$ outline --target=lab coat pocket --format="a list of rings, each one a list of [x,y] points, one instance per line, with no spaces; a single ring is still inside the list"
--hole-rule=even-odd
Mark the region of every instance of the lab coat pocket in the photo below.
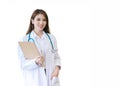
[[[52,86],[61,86],[59,85],[59,81],[58,77],[53,77],[52,82]]]

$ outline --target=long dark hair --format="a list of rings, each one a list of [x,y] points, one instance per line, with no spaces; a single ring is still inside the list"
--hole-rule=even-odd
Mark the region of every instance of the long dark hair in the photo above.
[[[39,14],[41,14],[45,16],[47,24],[46,25],[44,29],[43,29],[46,33],[50,33],[49,26],[49,22],[47,13],[43,10],[41,9],[36,9],[32,14],[30,21],[29,27],[27,32],[25,33],[28,34],[34,29],[34,25],[32,23],[32,18],[34,20],[35,17]]]

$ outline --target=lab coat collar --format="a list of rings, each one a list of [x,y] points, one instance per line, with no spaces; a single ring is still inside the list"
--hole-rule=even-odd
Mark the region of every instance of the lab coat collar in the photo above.
[[[41,37],[41,38],[33,31],[31,33],[31,37],[36,38],[37,38],[44,39],[46,36],[46,34],[43,30],[43,33]]]

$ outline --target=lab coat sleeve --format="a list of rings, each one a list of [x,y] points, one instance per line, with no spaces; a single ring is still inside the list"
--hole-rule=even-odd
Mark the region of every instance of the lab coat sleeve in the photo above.
[[[30,60],[26,60],[24,56],[20,47],[19,45],[18,48],[18,55],[20,62],[21,68],[24,70],[31,70],[35,69],[39,67],[35,62],[35,59]]]
[[[61,64],[60,57],[57,51],[55,54],[55,65],[60,67],[61,69]]]
[[[18,57],[20,61],[21,69],[26,70],[31,70],[35,69],[39,67],[35,62],[35,59],[30,60],[26,60],[19,45],[18,46]],[[22,40],[20,41],[25,41],[25,38]]]
[[[61,61],[58,51],[56,38],[53,36],[53,43],[55,51],[55,58],[54,56],[55,64],[56,66],[60,66],[61,69]]]

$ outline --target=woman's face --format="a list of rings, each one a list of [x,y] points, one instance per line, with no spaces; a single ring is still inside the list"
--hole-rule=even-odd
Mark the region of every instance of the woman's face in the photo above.
[[[43,31],[43,30],[45,27],[47,23],[45,16],[42,14],[38,14],[34,19],[33,21],[32,19],[32,23],[34,26],[35,31]]]

